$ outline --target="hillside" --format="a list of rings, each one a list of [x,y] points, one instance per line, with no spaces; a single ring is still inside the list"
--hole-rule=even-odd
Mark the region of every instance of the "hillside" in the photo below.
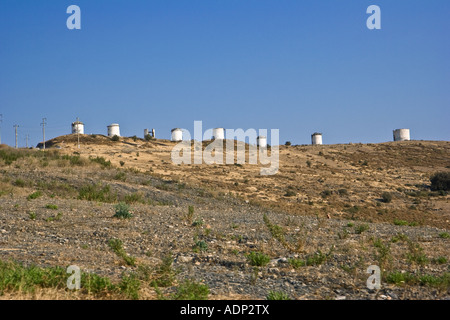
[[[282,293],[292,299],[441,299],[449,296],[450,208],[448,193],[430,190],[430,176],[437,171],[450,172],[450,142],[423,141],[311,146],[280,146],[279,172],[272,176],[260,176],[260,165],[173,165],[170,152],[176,143],[169,141],[126,138],[114,141],[105,136],[80,135],[80,149],[75,134],[52,139],[46,143],[48,150],[14,150],[5,146],[0,149],[0,260],[13,260],[26,265],[34,264],[42,268],[77,265],[87,274],[95,274],[116,283],[134,276],[138,294],[127,298],[154,299],[175,294],[186,278],[206,285],[210,289],[209,299],[265,299],[270,292]],[[0,277],[0,290],[4,297],[76,299],[108,299],[122,296],[123,292],[103,288],[94,294],[85,290],[75,293],[65,290],[63,284],[31,293],[6,286]],[[383,269],[383,285],[380,291],[366,289],[367,267],[376,264]],[[133,215],[130,219],[113,218],[118,202],[127,202]],[[123,250],[114,250],[113,239],[121,239]],[[255,256],[263,260],[258,267]]]

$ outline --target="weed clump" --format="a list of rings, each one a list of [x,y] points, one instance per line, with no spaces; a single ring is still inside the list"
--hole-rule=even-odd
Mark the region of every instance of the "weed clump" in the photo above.
[[[128,219],[132,217],[133,216],[132,214],[129,210],[130,208],[128,204],[121,202],[115,206],[115,212],[114,217],[122,219]]]

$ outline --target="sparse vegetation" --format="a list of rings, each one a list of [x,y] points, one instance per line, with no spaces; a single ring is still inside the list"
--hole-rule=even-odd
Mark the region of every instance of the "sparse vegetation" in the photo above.
[[[387,192],[383,192],[382,195],[382,201],[385,203],[389,203],[392,201],[392,197],[393,198],[391,193]]]
[[[209,289],[207,285],[196,281],[188,279],[183,282],[178,286],[175,294],[171,296],[171,299],[176,300],[207,300],[209,293]]]
[[[91,185],[93,184],[89,184],[81,187],[79,191],[79,199],[82,200],[95,201],[102,202],[106,202],[108,203],[116,201],[117,195],[112,193],[109,185],[105,185],[103,186],[99,184]]]
[[[431,183],[431,190],[436,191],[450,191],[450,172],[438,172],[433,175],[430,179]]]
[[[246,256],[248,261],[250,265],[255,266],[263,266],[267,265],[270,261],[270,257],[267,255],[263,253],[259,252],[253,252],[255,251],[251,252]]]
[[[266,300],[291,300],[288,294],[284,292],[280,291],[269,291],[268,295],[266,296]]]
[[[128,219],[133,217],[132,213],[130,212],[130,208],[128,204],[121,202],[115,206],[115,212],[114,217],[122,219]]]
[[[41,196],[42,196],[42,192],[41,191],[37,191],[33,193],[29,195],[28,194],[27,200],[31,200],[36,199]]]
[[[443,239],[448,239],[450,238],[450,234],[447,232],[441,232],[440,234],[439,232],[439,237]]]
[[[355,232],[356,234],[360,234],[370,229],[369,225],[365,224],[362,224],[355,227]]]
[[[123,247],[123,242],[119,239],[111,239],[108,243],[109,246],[117,255],[118,256],[122,258],[126,264],[131,266],[135,266],[135,258],[131,256],[127,255]]]
[[[103,157],[98,157],[98,156],[94,158],[92,157],[89,158],[91,162],[98,163],[103,168],[109,168],[111,167],[111,163],[108,159],[108,161]]]

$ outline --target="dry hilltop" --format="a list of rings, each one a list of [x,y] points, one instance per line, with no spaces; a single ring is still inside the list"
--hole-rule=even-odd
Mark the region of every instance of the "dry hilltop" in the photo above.
[[[46,142],[47,150],[17,150],[4,146],[0,146],[0,299],[193,299],[197,298],[220,299],[448,299],[450,295],[450,198],[446,190],[431,190],[430,176],[438,172],[450,172],[450,141],[413,141],[372,144],[352,144],[309,146],[280,146],[279,172],[272,176],[260,175],[261,165],[174,165],[171,160],[171,152],[176,143],[165,140],[145,140],[137,138],[120,138],[118,142],[101,135],[80,135],[81,148],[77,148],[77,135],[66,135]],[[66,289],[66,267],[77,265],[82,273],[80,291]],[[381,268],[381,289],[368,289],[366,269],[373,264]]]

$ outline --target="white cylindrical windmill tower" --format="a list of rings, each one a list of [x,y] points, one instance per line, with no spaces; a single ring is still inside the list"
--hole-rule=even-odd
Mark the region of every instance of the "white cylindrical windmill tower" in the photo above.
[[[81,122],[77,120],[78,121],[73,122],[71,126],[72,130],[72,134],[84,134],[84,124]]]
[[[108,137],[112,137],[116,136],[120,137],[120,129],[119,124],[117,124],[113,123],[107,127],[108,131]]]
[[[410,141],[410,130],[408,129],[397,129],[393,131],[394,141]]]
[[[317,133],[312,134],[311,138],[312,142],[312,145],[321,145],[323,144],[322,139],[322,133],[321,133],[315,132]]]
[[[261,148],[266,148],[267,146],[267,137],[265,136],[258,136],[257,139],[257,145]]]
[[[214,128],[213,131],[213,140],[224,140],[225,138],[225,132],[224,128]]]
[[[182,129],[178,128],[175,128],[171,130],[171,135],[172,141],[178,142],[183,140],[183,134]]]

